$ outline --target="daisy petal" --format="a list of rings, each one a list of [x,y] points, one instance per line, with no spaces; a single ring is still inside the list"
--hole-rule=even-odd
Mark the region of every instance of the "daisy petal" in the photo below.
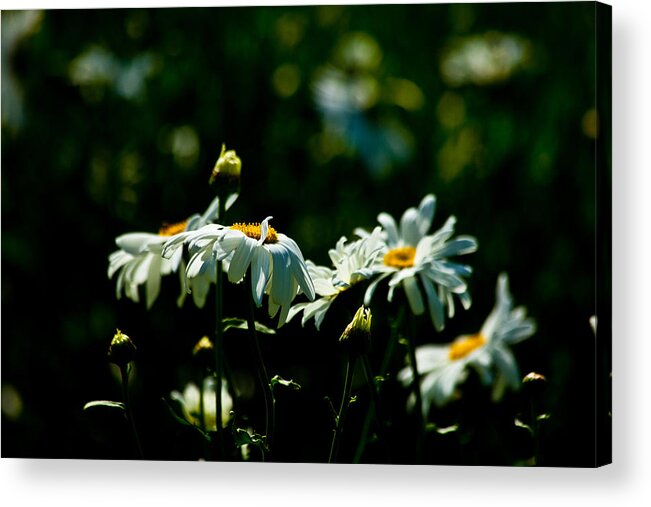
[[[387,235],[387,241],[389,245],[397,245],[400,239],[398,232],[397,225],[395,221],[392,216],[387,213],[380,213],[377,217],[378,222],[382,225]]]
[[[235,251],[228,272],[228,278],[230,282],[235,283],[241,281],[249,266],[253,255],[257,247],[257,243],[254,239],[246,238]]]
[[[411,310],[414,315],[419,315],[423,314],[425,309],[423,301],[418,284],[416,278],[412,276],[404,279],[403,282],[403,287],[405,291]]]
[[[257,306],[260,307],[262,303],[262,298],[271,273],[271,256],[270,252],[263,248],[256,248],[253,256],[251,265],[252,287],[252,292],[254,300]]]
[[[419,232],[422,236],[426,235],[431,225],[434,216],[436,203],[436,197],[432,194],[427,194],[422,200],[419,206],[419,220],[418,224]]]
[[[427,297],[430,316],[437,331],[441,331],[444,327],[444,321],[443,306],[433,285],[429,278],[421,274],[420,277]]]

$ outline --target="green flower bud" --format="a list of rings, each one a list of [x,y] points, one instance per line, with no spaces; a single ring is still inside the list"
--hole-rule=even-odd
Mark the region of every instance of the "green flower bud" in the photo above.
[[[225,146],[223,143],[220,155],[212,171],[210,182],[211,185],[215,184],[219,185],[222,181],[230,183],[238,183],[240,178],[241,168],[242,164],[241,160],[236,154],[235,150],[226,150]]]
[[[116,332],[111,342],[108,353],[109,360],[121,368],[127,366],[135,358],[136,348],[134,344],[128,335],[124,334],[117,328]]]
[[[350,348],[352,353],[363,353],[367,352],[370,346],[371,330],[371,324],[372,316],[370,308],[366,308],[362,305],[357,311],[355,315],[342,334],[339,341],[347,344]]]
[[[208,368],[212,366],[214,359],[214,346],[212,342],[208,336],[204,336],[197,342],[193,349],[193,355],[196,361],[200,364]]]
[[[530,372],[522,379],[522,383],[524,388],[533,396],[537,396],[542,393],[547,384],[547,380],[545,376],[541,374],[534,372]]]

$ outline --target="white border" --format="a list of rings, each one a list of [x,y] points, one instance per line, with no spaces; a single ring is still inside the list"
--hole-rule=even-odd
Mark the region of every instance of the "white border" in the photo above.
[[[651,355],[651,334],[646,327],[651,300],[650,249],[651,162],[648,155],[651,118],[649,56],[651,49],[651,27],[647,0],[613,0],[613,116],[614,148],[613,219],[614,433],[614,465],[596,470],[457,467],[284,465],[50,460],[1,460],[0,465],[0,496],[4,505],[88,506],[151,504],[158,506],[195,504],[210,506],[253,504],[266,507],[275,505],[332,506],[355,504],[362,506],[450,505],[577,506],[645,505],[651,498],[651,427],[649,367],[647,360]],[[51,8],[76,8],[134,6],[130,1],[32,1],[0,0],[0,9]],[[242,2],[224,2],[220,5],[271,5],[341,3],[337,1],[313,2]],[[180,1],[137,1],[138,6],[181,6]],[[220,3],[193,0],[186,5],[206,6]]]

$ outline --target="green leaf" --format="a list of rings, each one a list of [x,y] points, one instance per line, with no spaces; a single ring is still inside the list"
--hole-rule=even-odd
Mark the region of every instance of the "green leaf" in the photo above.
[[[208,434],[204,432],[197,426],[191,423],[184,418],[179,416],[175,410],[165,398],[161,398],[167,408],[169,412],[175,421],[184,426],[190,427],[195,430],[203,437],[210,442],[210,438]]]
[[[237,318],[224,318],[222,321],[223,327],[223,331],[225,332],[230,329],[235,329],[248,330],[248,324],[245,319]],[[264,325],[256,321],[255,326],[256,331],[265,334],[276,334],[275,330]]]
[[[105,400],[97,400],[86,403],[82,409],[85,410],[95,407],[99,407],[116,408],[125,411],[125,407],[124,403],[120,402],[111,401]]]
[[[301,389],[300,385],[292,380],[286,380],[279,376],[280,375],[275,375],[271,380],[271,385],[272,389],[278,384],[296,391]]]
[[[426,427],[426,431],[429,432],[434,431],[439,434],[444,435],[450,433],[455,432],[459,430],[459,425],[457,424],[452,425],[445,427],[440,427],[433,423],[428,423]]]
[[[537,416],[537,420],[540,421],[542,421],[550,419],[551,415],[547,413],[545,413]]]
[[[268,452],[268,449],[266,445],[266,437],[262,435],[255,433],[251,434],[246,430],[242,428],[236,428],[233,434],[235,443],[238,448],[242,447],[244,445],[253,445],[259,448],[264,452]]]
[[[517,417],[514,421],[515,426],[518,427],[525,429],[531,434],[533,435],[533,431],[531,427],[519,419]]]

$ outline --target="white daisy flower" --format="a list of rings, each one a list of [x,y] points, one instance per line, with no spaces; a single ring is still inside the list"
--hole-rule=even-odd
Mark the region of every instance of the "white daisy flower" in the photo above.
[[[318,266],[308,260],[306,263],[308,271],[314,283],[316,294],[321,297],[312,302],[300,303],[291,307],[287,321],[291,320],[294,316],[303,311],[302,323],[303,327],[309,319],[314,318],[316,329],[320,328],[326,313],[338,295],[360,282],[369,278],[375,273],[374,266],[383,246],[380,227],[376,227],[372,233],[360,239],[347,243],[347,237],[341,237],[334,248],[329,250],[329,255],[334,269],[323,266]]]
[[[252,295],[257,307],[261,306],[263,295],[268,294],[268,302],[269,316],[274,317],[280,311],[278,327],[282,326],[286,321],[290,305],[295,296],[302,291],[312,301],[315,297],[315,288],[299,247],[294,240],[270,227],[268,222],[273,217],[268,217],[260,223],[236,223],[229,227],[215,224],[206,226],[190,235],[188,240],[189,250],[192,256],[186,271],[189,280],[204,268],[206,264],[218,260],[228,260],[230,265],[225,270],[228,274],[229,281],[236,283],[242,281],[249,267],[252,280]]]
[[[196,384],[192,383],[188,383],[185,387],[182,393],[178,391],[174,391],[170,393],[170,398],[179,402],[183,411],[184,418],[190,423],[196,426],[201,426],[201,411],[200,406],[201,395],[200,390]],[[212,376],[207,376],[203,382],[203,393],[204,427],[209,431],[217,431],[216,395],[215,391],[216,387],[216,379]],[[226,427],[231,417],[230,413],[233,407],[233,401],[228,391],[226,382],[222,381],[221,403],[222,407],[221,421],[222,427]]]
[[[193,231],[217,219],[219,199],[215,198],[203,215],[195,214],[187,220],[162,226],[158,233],[138,232],[124,234],[116,238],[116,244],[120,248],[109,256],[108,278],[119,272],[116,283],[116,295],[119,300],[123,294],[135,302],[140,301],[139,287],[145,283],[146,306],[149,310],[160,293],[161,277],[180,270],[179,266],[184,265],[181,249],[176,250],[167,259],[162,256],[164,245],[172,239],[185,237],[188,231]],[[181,276],[182,290],[177,302],[181,306],[189,289],[194,287],[193,296],[195,304],[200,308],[204,306],[209,284],[212,280],[204,278],[192,280],[190,288],[185,288],[185,277]],[[233,194],[226,200],[226,210],[234,203],[239,195]]]
[[[466,379],[469,367],[473,367],[479,374],[484,385],[493,384],[493,400],[498,402],[507,386],[515,390],[519,388],[521,379],[516,361],[509,347],[531,336],[536,330],[534,321],[526,316],[526,311],[524,307],[513,308],[513,302],[508,286],[508,278],[506,274],[501,274],[498,279],[496,291],[496,305],[485,321],[479,333],[472,335],[463,335],[447,345],[427,345],[416,348],[416,360],[421,380],[421,388],[423,404],[423,413],[426,417],[432,403],[441,407],[454,398],[456,387]],[[398,378],[405,386],[414,382],[411,366],[399,371]],[[411,408],[416,403],[413,394],[407,403]]]
[[[398,226],[393,218],[388,213],[380,213],[377,218],[383,228],[385,243],[382,257],[378,257],[374,270],[380,274],[369,286],[366,292],[364,304],[369,305],[378,283],[390,276],[389,284],[388,301],[392,301],[395,287],[402,286],[405,291],[412,313],[419,316],[425,312],[425,305],[422,293],[424,289],[430,315],[436,329],[440,331],[444,328],[444,310],[447,306],[448,318],[454,317],[454,303],[453,294],[457,296],[465,310],[471,306],[471,300],[464,277],[471,275],[471,267],[450,261],[449,257],[471,253],[477,250],[476,238],[468,236],[462,236],[449,240],[453,234],[456,221],[454,216],[449,217],[444,226],[433,234],[427,235],[433,219],[436,201],[434,195],[430,194],[423,198],[418,208],[410,208],[405,211]]]

